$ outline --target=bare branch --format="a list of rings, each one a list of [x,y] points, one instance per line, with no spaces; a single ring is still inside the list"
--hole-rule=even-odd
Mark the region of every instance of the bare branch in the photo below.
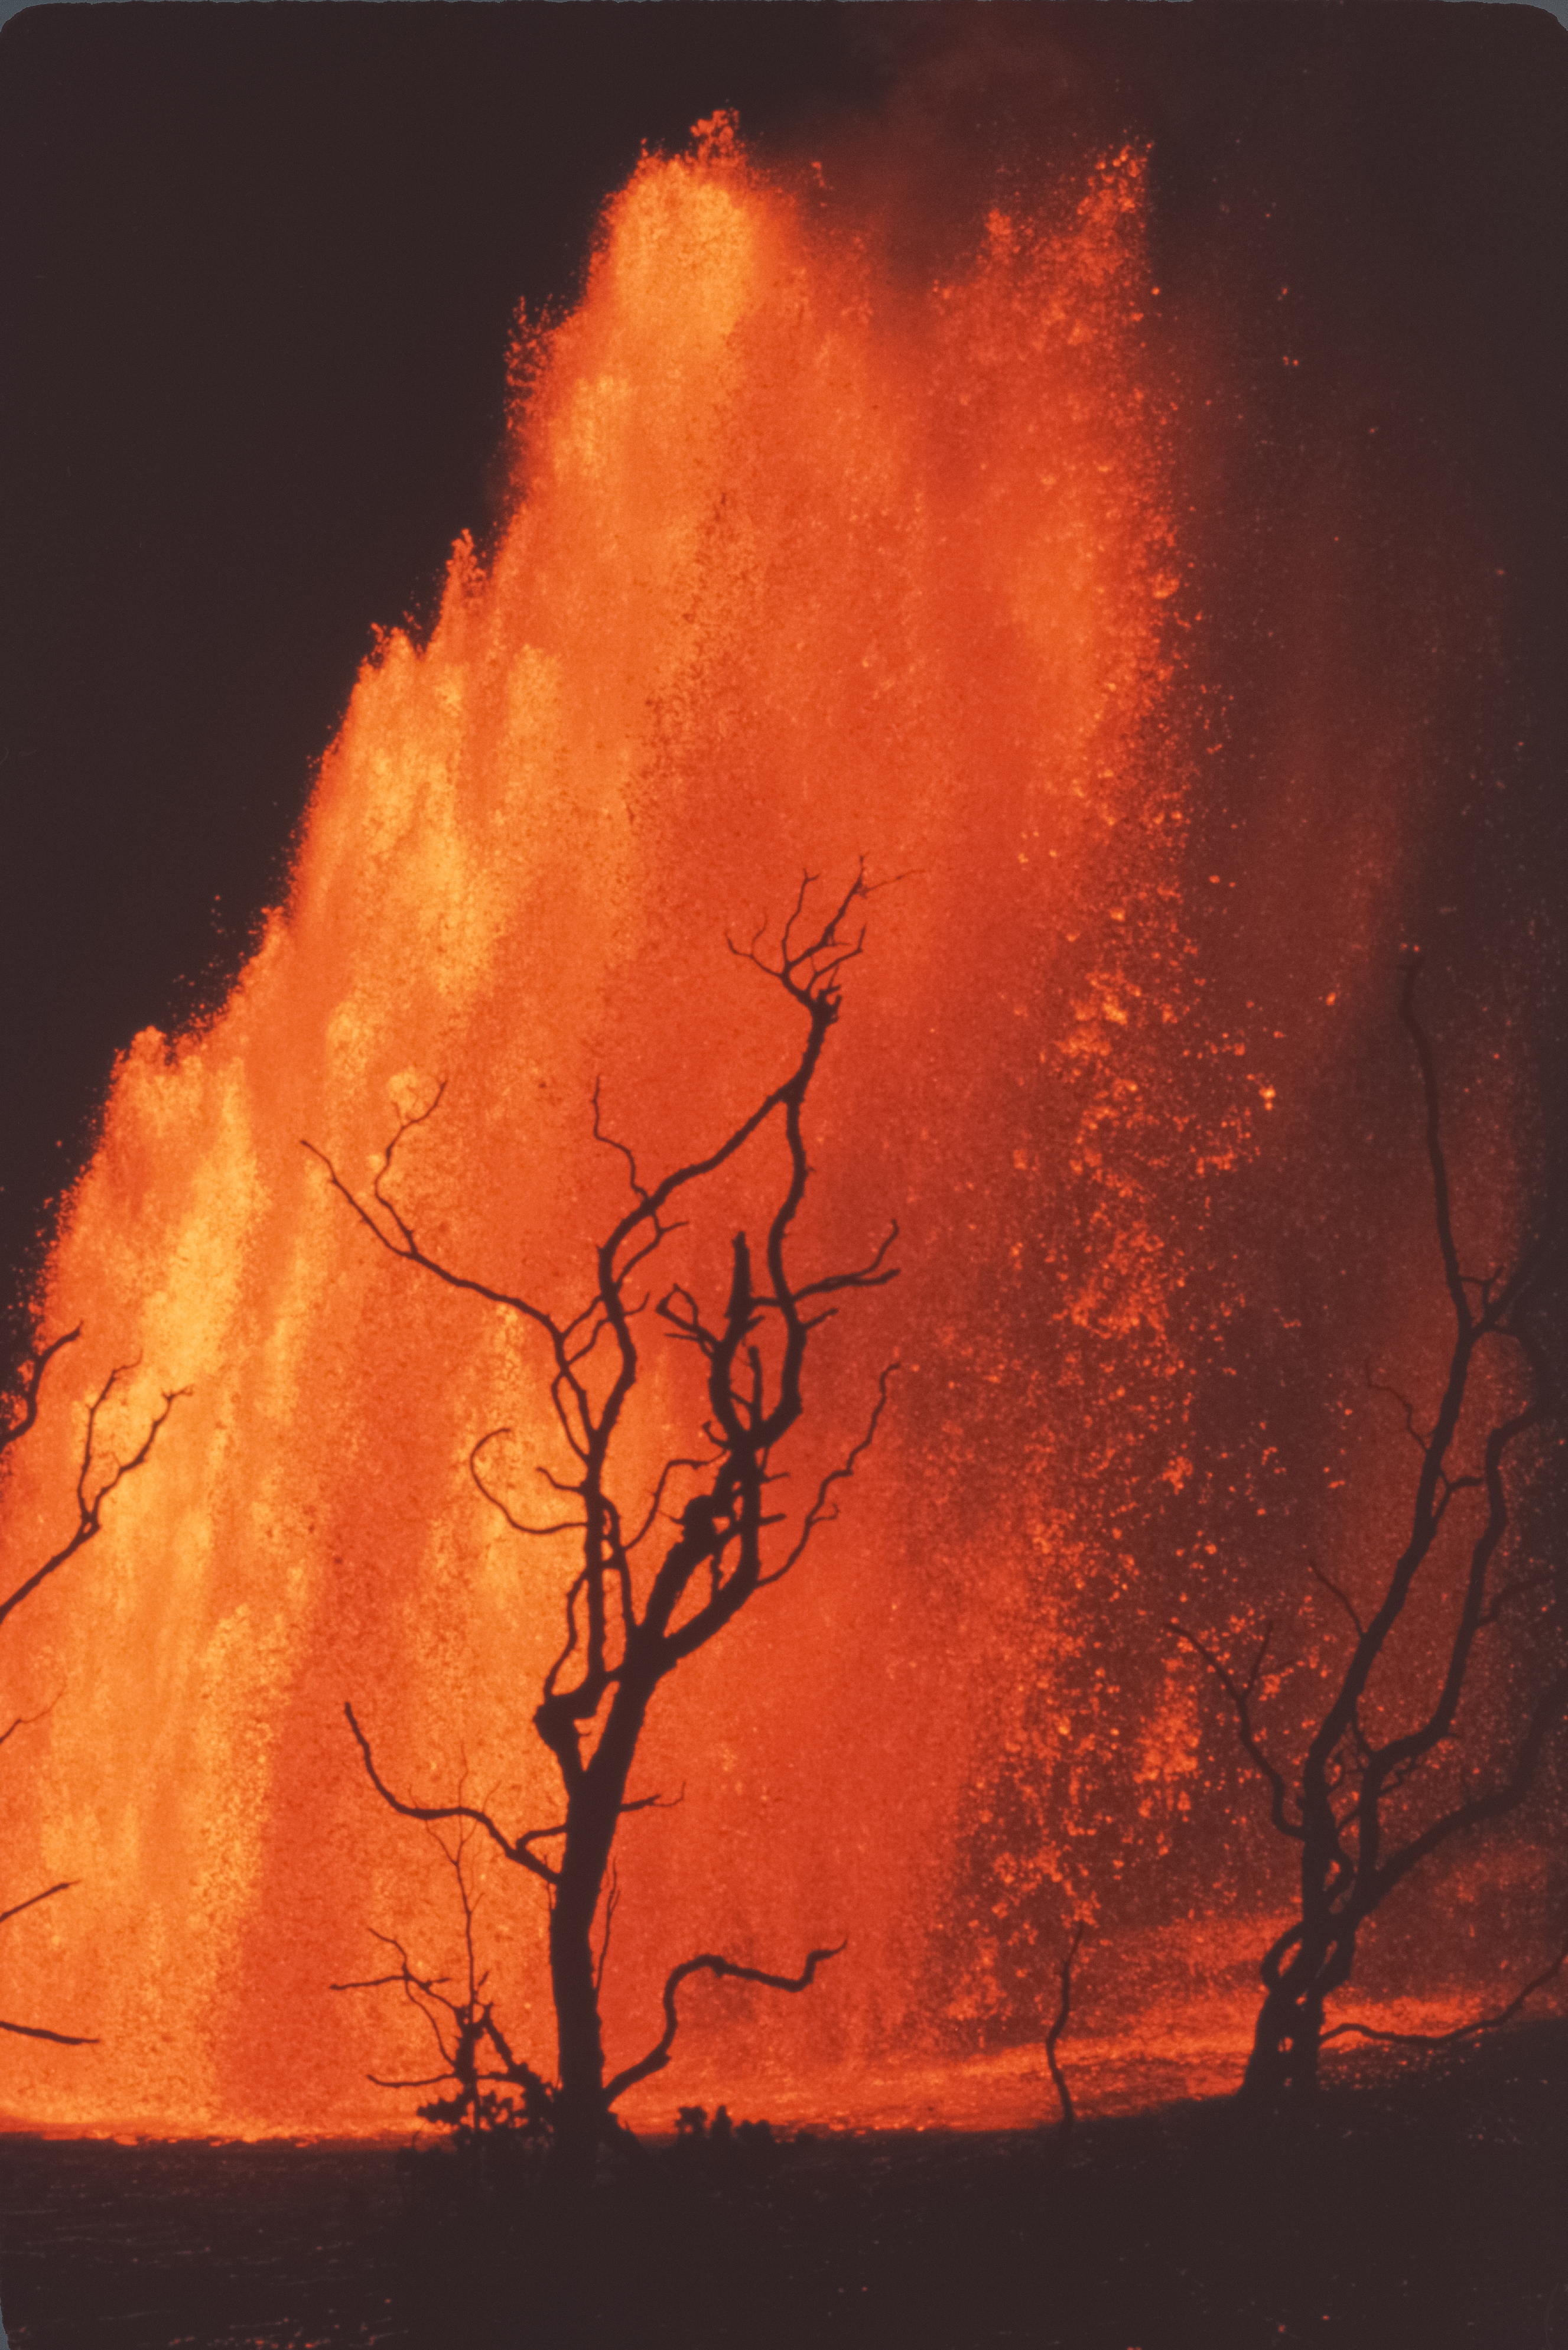
[[[898,1267],[881,1271],[888,1250],[901,1234],[898,1223],[895,1218],[867,1265],[793,1286],[792,1294],[796,1305],[805,1299],[853,1288],[882,1287],[898,1277]],[[764,1293],[757,1296],[758,1306],[777,1308],[780,1301]]]
[[[602,1990],[603,1976],[608,1950],[613,1918],[620,1898],[618,1871],[612,1860],[609,1883],[605,1895],[603,1931],[594,1978],[596,1997]],[[623,1814],[628,1807],[622,1805]]]
[[[833,1486],[853,1477],[857,1462],[873,1442],[888,1398],[889,1378],[902,1367],[897,1359],[883,1367],[878,1379],[878,1395],[864,1433],[841,1463],[822,1478],[815,1499],[803,1520],[801,1534],[780,1567],[757,1578],[759,1588],[781,1580],[796,1565],[819,1525],[837,1521],[837,1503],[828,1501]]]
[[[67,1540],[0,1603],[0,1624],[101,1531],[103,1505],[124,1481],[145,1464],[176,1401],[190,1393],[188,1388],[166,1391],[138,1450],[126,1461],[114,1454],[108,1474],[103,1473],[99,1450],[99,1418],[119,1383],[136,1366],[119,1365],[112,1368],[88,1406],[86,1429],[75,1485],[78,1523]],[[34,1349],[21,1368],[20,1407],[0,1430],[0,1452],[19,1440],[36,1424],[43,1378],[47,1367],[62,1350],[80,1338],[80,1324],[47,1344]],[[97,2035],[74,2035],[0,2020],[0,2031],[68,2046],[98,2044]],[[71,1887],[79,1880],[62,1880],[0,1912],[0,1926]],[[19,1727],[28,1726],[52,1709],[53,1700],[38,1714],[15,1719],[0,1735],[2,1747]]]
[[[19,1402],[21,1408],[17,1416],[0,1426],[0,1453],[25,1436],[36,1422],[43,1377],[49,1364],[64,1348],[80,1339],[83,1326],[79,1324],[47,1344],[33,1348],[18,1367],[19,1397],[5,1399],[8,1409]]]
[[[32,1726],[40,1721],[47,1718],[57,1701],[57,1695],[47,1706],[41,1708],[35,1715],[16,1718],[0,1735],[0,1749],[4,1746],[19,1728]]]
[[[1198,1655],[1222,1687],[1237,1716],[1239,1740],[1251,1762],[1267,1782],[1271,1792],[1271,1815],[1276,1829],[1298,1841],[1303,1837],[1303,1827],[1289,1819],[1286,1810],[1287,1794],[1284,1777],[1262,1749],[1251,1723],[1250,1700],[1271,1634],[1268,1627],[1246,1682],[1241,1684],[1223,1659],[1195,1635],[1173,1618],[1168,1628]]]
[[[1370,1906],[1376,1906],[1410,1871],[1457,1834],[1504,1816],[1518,1807],[1532,1789],[1546,1739],[1568,1717],[1568,1669],[1566,1666],[1550,1681],[1536,1701],[1509,1776],[1492,1788],[1445,1812],[1376,1868],[1364,1871],[1371,1897]]]
[[[1554,1587],[1562,1582],[1562,1569],[1550,1567],[1517,1578],[1496,1592],[1478,1618],[1480,1627],[1484,1627],[1498,1620],[1503,1608],[1516,1599],[1532,1591]]]
[[[1364,1367],[1365,1383],[1369,1392],[1386,1395],[1399,1404],[1403,1413],[1407,1433],[1424,1458],[1430,1439],[1429,1431],[1424,1435],[1417,1423],[1414,1404],[1402,1391],[1388,1382],[1376,1379],[1369,1360]]]
[[[102,2044],[98,2035],[69,2035],[38,2027],[26,2025],[0,2019],[0,2031],[65,2045],[75,2046]]]
[[[63,1880],[0,1913],[0,1926],[36,1905],[76,1886],[81,1880]]]
[[[646,1205],[649,1195],[639,1176],[635,1155],[628,1145],[604,1131],[601,1122],[601,1080],[596,1078],[592,1097],[594,1139],[624,1158],[628,1170],[629,1186],[639,1201]]]
[[[373,1195],[392,1223],[395,1236],[390,1236],[340,1177],[332,1159],[306,1138],[300,1143],[324,1168],[335,1191],[346,1201],[362,1224],[390,1254],[418,1265],[454,1290],[470,1294],[522,1315],[545,1331],[558,1348],[562,1334],[552,1316],[543,1308],[523,1297],[456,1273],[424,1252],[410,1228],[380,1188],[390,1168],[393,1153],[404,1134],[433,1115],[445,1090],[444,1083],[433,1102],[419,1116],[404,1118],[385,1153],[372,1186]]]
[[[1452,1230],[1448,1176],[1440,1133],[1438,1081],[1431,1045],[1415,1009],[1415,993],[1424,958],[1416,951],[1407,958],[1399,1000],[1399,1017],[1412,1039],[1420,1070],[1426,1109],[1426,1140],[1432,1181],[1436,1225],[1445,1275],[1460,1341],[1469,1335],[1473,1326]]]
[[[483,1827],[506,1856],[554,1885],[558,1872],[531,1851],[533,1842],[564,1832],[560,1829],[538,1830],[509,1840],[486,1812],[468,1804],[421,1805],[405,1802],[389,1789],[379,1773],[368,1739],[358,1721],[350,1703],[345,1703],[344,1712],[360,1749],[367,1773],[384,1802],[401,1815],[428,1823],[450,1819],[466,1819]]]
[[[797,1993],[810,1987],[818,1964],[841,1953],[847,1946],[846,1939],[837,1946],[812,1950],[799,1977],[790,1978],[740,1965],[717,1954],[702,1953],[676,1966],[668,1976],[662,1995],[666,2026],[659,2043],[644,2058],[618,2074],[605,2086],[604,2096],[607,2106],[614,2104],[628,2088],[666,2066],[679,2024],[675,1996],[681,1983],[695,1972],[707,1971],[718,1977],[752,1981],[786,1992]]]
[[[1321,2036],[1324,2042],[1352,2034],[1371,2041],[1432,2048],[1451,2044],[1460,2040],[1499,2028],[1511,2020],[1534,1993],[1554,1979],[1568,1961],[1568,1939],[1564,1940],[1557,1954],[1544,1970],[1527,1983],[1503,2009],[1439,2033],[1421,2033],[1373,2028],[1358,2022],[1347,2022],[1325,2030]]]
[[[531,1524],[516,1519],[504,1501],[485,1482],[477,1466],[478,1457],[483,1449],[497,1437],[513,1435],[514,1431],[509,1426],[491,1430],[471,1448],[468,1462],[472,1481],[483,1498],[495,1509],[512,1530],[524,1535],[542,1536],[570,1531],[584,1531],[587,1521],[582,1519],[556,1522],[542,1526]],[[542,1468],[535,1472],[545,1477],[555,1486],[556,1482],[548,1471]],[[577,1492],[578,1488],[557,1488],[564,1491]]]
[[[1048,2069],[1058,2097],[1064,2133],[1072,2130],[1075,2116],[1071,2095],[1056,2051],[1070,2017],[1073,1966],[1086,1930],[1086,1920],[1075,1920],[1071,1929],[1067,1950],[1058,1969],[1059,1998],[1056,2012],[1046,2032],[1044,2045]]]
[[[1359,1613],[1343,1588],[1309,1555],[1306,1562],[1310,1571],[1317,1582],[1336,1600],[1358,1636],[1365,1636],[1366,1627]]]
[[[677,1456],[667,1461],[661,1469],[652,1499],[637,1533],[627,1541],[625,1547],[628,1555],[635,1552],[648,1535],[659,1514],[667,1482],[676,1470],[684,1469],[698,1474],[714,1465],[714,1456],[700,1457]]]
[[[88,1408],[88,1423],[77,1482],[78,1524],[68,1540],[0,1604],[0,1624],[36,1589],[100,1532],[103,1505],[124,1480],[145,1463],[175,1403],[190,1394],[190,1388],[163,1391],[161,1409],[153,1416],[142,1443],[128,1461],[115,1460],[112,1472],[95,1487],[92,1482],[97,1461],[98,1419],[119,1382],[136,1366],[121,1364],[110,1373]],[[67,1340],[60,1340],[46,1352],[45,1360]]]
[[[685,1787],[683,1783],[680,1794],[674,1798],[665,1798],[657,1794],[641,1798],[622,1802],[618,1807],[618,1814],[622,1816],[649,1810],[678,1808],[685,1800]]]

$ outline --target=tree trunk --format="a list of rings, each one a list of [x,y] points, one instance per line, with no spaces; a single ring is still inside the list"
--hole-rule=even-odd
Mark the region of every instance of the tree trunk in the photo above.
[[[553,1996],[557,2023],[557,2074],[559,2085],[553,2153],[563,2183],[584,2188],[592,2183],[597,2149],[605,2130],[604,2060],[592,1945],[592,1925],[598,1900],[599,1881],[568,1888],[564,1877],[550,1918],[549,1946]]]
[[[1361,1914],[1355,1909],[1335,1912],[1321,1892],[1304,1905],[1313,1925],[1287,1958],[1282,1958],[1277,1946],[1265,1960],[1262,1971],[1266,1991],[1238,2100],[1254,2115],[1303,2108],[1316,2095],[1326,1999],[1350,1977]]]
[[[605,2067],[593,1931],[625,1797],[626,1785],[651,1691],[624,1680],[617,1692],[603,1734],[580,1783],[569,1799],[561,1872],[550,1909],[549,1947],[553,1997],[557,2024],[557,2098],[553,2166],[564,2187],[586,2190],[593,2183],[598,2149],[607,2137],[611,2120],[604,2096]]]
[[[1259,2016],[1239,2099],[1244,2108],[1261,2115],[1307,2103],[1316,2091],[1323,2022],[1323,1997],[1314,1983],[1293,1980],[1289,1971],[1270,1987]]]

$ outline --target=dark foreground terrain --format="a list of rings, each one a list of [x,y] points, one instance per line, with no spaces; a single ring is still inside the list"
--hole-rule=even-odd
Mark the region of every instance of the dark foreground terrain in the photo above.
[[[1307,2127],[1259,2142],[1214,2101],[1029,2136],[826,2137],[731,2150],[691,2141],[650,2149],[622,2183],[602,2190],[583,2232],[524,2185],[486,2221],[479,2191],[451,2159],[383,2148],[0,2140],[0,2291],[15,2350],[348,2350],[349,2345],[559,2350],[614,2344],[627,2350],[797,2350],[886,2343],[949,2350],[1019,2343],[1039,2350],[1568,2350],[1568,2024],[1524,2026],[1442,2061],[1343,2071]]]

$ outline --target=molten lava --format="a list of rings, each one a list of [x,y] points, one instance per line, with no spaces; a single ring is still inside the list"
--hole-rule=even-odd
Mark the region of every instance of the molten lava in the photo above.
[[[141,1035],[119,1067],[97,1156],[63,1219],[48,1279],[47,1324],[86,1323],[81,1380],[138,1357],[142,1390],[192,1389],[97,1546],[17,1617],[0,1659],[12,1712],[52,1707],[0,1785],[15,1879],[80,1885],[10,1930],[8,2011],[102,2037],[89,2052],[8,2045],[6,2106],[41,2123],[222,2132],[389,2128],[412,2107],[364,2077],[426,2072],[432,2052],[393,1993],[333,1994],[329,1983],[382,1971],[379,1928],[433,1972],[455,1965],[461,1924],[451,1872],[423,1834],[377,1802],[342,1718],[351,1698],[389,1783],[416,1800],[474,1794],[515,1829],[555,1814],[530,1716],[558,1635],[571,1548],[518,1542],[472,1488],[469,1448],[504,1423],[488,1473],[515,1492],[551,1447],[544,1369],[496,1313],[389,1262],[329,1190],[305,1138],[362,1189],[400,1115],[445,1099],[400,1155],[399,1200],[430,1249],[478,1278],[576,1304],[590,1243],[619,1210],[623,1165],[592,1142],[592,1091],[648,1169],[693,1155],[775,1080],[791,1042],[754,975],[724,947],[784,910],[803,870],[888,877],[813,1107],[815,1191],[803,1245],[854,1263],[896,1214],[905,1276],[823,1347],[812,1440],[836,1453],[889,1354],[908,1367],[875,1451],[807,1562],[667,1687],[632,1786],[684,1800],[626,1823],[603,2001],[612,2064],[649,2043],[667,1968],[701,1948],[777,1970],[846,1935],[849,1950],[803,1999],[693,1985],[657,2114],[719,2082],[736,2104],[868,2117],[987,2037],[1037,2038],[1055,1919],[1116,1898],[1137,1846],[1156,1853],[1195,1799],[1203,1692],[1168,1647],[1106,1648],[1158,1544],[1198,1556],[1194,1345],[1237,1305],[1234,1276],[1201,1264],[1204,1203],[1240,1159],[1279,1078],[1268,1039],[1219,1041],[1198,1021],[1179,858],[1195,750],[1159,402],[1146,374],[1143,162],[1109,154],[1065,203],[991,214],[963,270],[916,283],[815,183],[763,172],[717,120],[684,157],[646,160],[609,208],[582,302],[538,342],[513,424],[514,511],[492,551],[458,545],[429,642],[382,638],[321,768],[288,899],[220,1015],[189,1035]],[[483,1867],[478,1936],[514,2044],[547,2068],[553,2047],[536,1887]],[[39,1544],[72,1474],[78,1429],[57,1398],[8,1490],[8,1539]],[[1224,1962],[1251,1967],[1258,1936],[1231,1925]]]

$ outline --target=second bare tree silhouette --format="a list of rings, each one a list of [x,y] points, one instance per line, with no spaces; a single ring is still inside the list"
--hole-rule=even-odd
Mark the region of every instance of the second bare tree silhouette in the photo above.
[[[1561,1415],[1562,1395],[1548,1347],[1549,1307],[1559,1308],[1568,1253],[1563,1199],[1556,1193],[1510,1268],[1478,1276],[1464,1273],[1455,1236],[1435,1055],[1415,1005],[1420,962],[1413,956],[1405,968],[1398,1009],[1419,1066],[1438,1252],[1451,1314],[1452,1340],[1440,1395],[1428,1427],[1392,1388],[1417,1459],[1406,1537],[1367,1606],[1315,1565],[1311,1569],[1345,1625],[1344,1663],[1296,1760],[1282,1761],[1263,1743],[1253,1707],[1269,1631],[1244,1676],[1189,1628],[1172,1627],[1213,1674],[1232,1710],[1244,1752],[1268,1784],[1272,1825],[1299,1847],[1299,1903],[1261,1962],[1264,1992],[1241,2095],[1245,2108],[1265,2111],[1297,2103],[1314,2090],[1323,2042],[1351,2032],[1376,2039],[1420,2038],[1346,2022],[1325,2028],[1325,2002],[1350,1980],[1361,1931],[1392,1893],[1450,1840],[1514,1812],[1534,1784],[1545,1747],[1568,1713],[1568,1598],[1562,1556],[1510,1562],[1510,1464],[1522,1440]],[[1435,1767],[1454,1736],[1461,1700],[1483,1648],[1532,1608],[1539,1618],[1521,1720],[1493,1722],[1480,1783],[1444,1790]],[[1388,1669],[1393,1637],[1417,1593],[1447,1609],[1447,1627],[1433,1644],[1424,1688],[1404,1656],[1399,1680]],[[1563,1963],[1561,1957],[1504,2011],[1509,2015]],[[1483,1388],[1476,1371],[1486,1356],[1496,1359],[1498,1378]]]

